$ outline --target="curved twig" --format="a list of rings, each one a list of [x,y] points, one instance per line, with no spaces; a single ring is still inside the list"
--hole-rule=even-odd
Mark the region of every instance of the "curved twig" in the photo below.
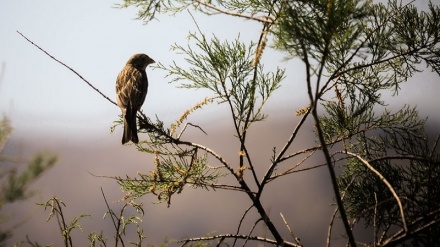
[[[399,207],[400,212],[404,229],[405,232],[408,232],[408,230],[403,207],[401,200],[392,186],[384,176],[370,164],[368,160],[363,159],[360,155],[347,151],[342,151],[339,153],[343,153],[352,156],[356,158],[364,164],[369,169],[379,177],[382,182],[386,185],[396,200]]]
[[[189,123],[186,123],[181,131],[177,137],[177,139],[180,139],[183,133],[187,128],[188,125],[192,126],[199,129],[200,130],[206,135],[208,134],[198,125],[193,124],[188,122]]]
[[[254,206],[255,205],[252,205],[248,207],[243,214],[240,220],[239,224],[237,228],[236,234],[238,235],[240,231],[241,226],[247,214]],[[235,239],[233,245],[231,246],[235,246],[237,239]]]
[[[263,220],[262,218],[259,218],[254,224],[248,234],[249,237],[253,232],[260,221],[264,221]],[[250,239],[248,237],[244,242],[242,246],[244,247]]]

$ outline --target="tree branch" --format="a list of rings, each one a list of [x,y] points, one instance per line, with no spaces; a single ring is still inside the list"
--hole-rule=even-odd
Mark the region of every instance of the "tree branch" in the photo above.
[[[406,231],[403,229],[400,230],[393,235],[383,241],[383,243],[379,246],[395,246],[402,242],[406,239],[430,227],[435,225],[440,224],[440,219],[435,219],[429,220],[429,219],[440,215],[440,209],[438,209],[433,211],[426,215],[420,217],[409,223],[410,226],[417,226],[417,228],[413,229],[410,230],[412,231]],[[428,219],[428,221],[424,224],[420,225],[420,223]]]
[[[310,110],[306,110],[308,111],[305,113],[300,121],[292,132],[292,133],[285,145],[278,154],[276,158],[274,160],[271,165],[266,172],[261,183],[261,188],[260,188],[258,193],[258,197],[261,196],[263,189],[265,184],[269,182],[269,180],[271,177],[273,172],[279,163],[283,161],[284,160],[283,156],[287,151],[295,139],[299,131],[306,120],[310,112]]]
[[[344,153],[351,156],[355,157],[365,165],[366,165],[368,169],[369,169],[379,177],[382,182],[386,185],[396,200],[399,207],[403,225],[404,231],[407,232],[408,230],[403,207],[400,199],[396,192],[392,186],[385,177],[370,164],[367,160],[363,159],[360,155],[347,151],[342,151],[339,153]]]
[[[266,23],[273,23],[274,21],[274,19],[270,16],[264,15],[260,17],[250,16],[232,12],[222,9],[212,4],[205,2],[201,0],[193,0],[196,2],[208,8],[218,12],[219,13],[228,15],[256,21]]]
[[[349,223],[347,217],[342,201],[339,191],[336,175],[332,164],[330,156],[329,151],[325,142],[317,111],[317,104],[319,100],[319,83],[325,63],[328,53],[327,55],[330,40],[326,40],[327,44],[325,44],[325,51],[321,60],[321,67],[318,76],[318,82],[315,91],[315,95],[313,94],[311,78],[313,77],[311,72],[312,68],[309,60],[309,56],[307,47],[303,40],[299,39],[299,41],[302,53],[300,56],[305,64],[306,68],[306,79],[307,91],[309,96],[310,104],[310,111],[314,119],[317,134],[322,147],[322,149],[330,175],[331,181],[337,204],[344,227],[349,239],[349,244],[353,247],[357,246]],[[293,26],[296,28],[296,33],[301,33],[297,26]],[[293,8],[290,5],[289,8]]]
[[[121,235],[120,235],[119,231],[120,223],[120,218],[119,220],[116,216],[114,212],[110,207],[106,198],[102,186],[101,188],[101,192],[106,205],[108,210],[108,214],[109,214],[113,223],[114,227],[116,231],[115,242],[116,240],[116,246],[120,239],[122,246],[125,246],[124,242]],[[117,220],[118,219],[118,224],[117,222],[116,224],[115,216]]]
[[[29,39],[19,31],[15,31],[30,43],[41,51],[43,52],[51,58],[74,73],[75,74],[82,80],[88,84],[91,88],[97,92],[103,97],[113,104],[116,105],[118,105],[116,103],[94,86],[76,71],[75,70],[59,60],[50,54],[45,50],[39,46]]]
[[[186,245],[186,244],[190,242],[205,241],[210,241],[218,239],[234,238],[235,239],[253,240],[268,243],[273,245],[277,245],[277,241],[271,239],[255,236],[240,235],[228,234],[223,234],[219,235],[211,236],[207,237],[189,238],[176,241],[182,243],[183,241],[182,247]],[[297,247],[301,247],[301,246],[294,243],[284,241],[284,246]]]

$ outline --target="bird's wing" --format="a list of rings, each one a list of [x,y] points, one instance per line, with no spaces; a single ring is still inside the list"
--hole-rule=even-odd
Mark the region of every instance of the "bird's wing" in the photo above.
[[[139,93],[136,104],[137,102],[136,108],[137,106],[137,110],[141,110],[140,109],[144,102],[148,91],[148,79],[145,71],[144,70],[139,72],[141,72],[141,79],[138,80],[137,83],[136,87]]]
[[[146,74],[131,66],[127,65],[119,74],[117,78],[116,86],[117,96],[117,102],[119,106],[124,109],[130,108],[131,109],[139,109],[143,102],[145,98],[147,88]]]

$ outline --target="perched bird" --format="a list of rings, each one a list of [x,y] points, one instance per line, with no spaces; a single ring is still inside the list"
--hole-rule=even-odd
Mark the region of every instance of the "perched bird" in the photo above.
[[[135,54],[129,58],[125,66],[119,74],[116,81],[116,92],[117,104],[120,108],[122,112],[124,123],[124,130],[122,140],[123,145],[131,140],[134,143],[138,143],[138,139],[136,121],[136,116],[137,112],[141,107],[144,102],[148,89],[148,81],[145,69],[150,64],[155,63],[155,61],[145,54]]]

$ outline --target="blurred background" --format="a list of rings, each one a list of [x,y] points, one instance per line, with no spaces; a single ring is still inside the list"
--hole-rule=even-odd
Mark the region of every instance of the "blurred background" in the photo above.
[[[47,201],[52,196],[60,197],[67,205],[65,212],[69,220],[83,212],[93,216],[82,220],[84,232],[75,231],[74,242],[87,244],[87,232],[103,230],[108,237],[112,236],[113,228],[109,219],[101,219],[106,210],[100,188],[104,190],[111,207],[118,210],[123,204],[119,200],[124,196],[115,181],[91,175],[134,176],[138,170],[147,174],[153,167],[152,156],[136,151],[135,146],[121,146],[122,127],[120,125],[112,135],[109,130],[121,111],[93,90],[76,75],[50,58],[25,40],[17,31],[22,33],[55,57],[75,70],[107,96],[114,100],[116,76],[133,53],[146,53],[157,62],[167,65],[184,61],[182,57],[170,50],[173,43],[186,46],[188,33],[198,31],[190,15],[185,11],[174,16],[160,16],[146,25],[135,19],[138,9],[119,9],[114,6],[119,2],[102,0],[88,1],[30,1],[18,0],[14,1],[0,1],[0,61],[1,65],[0,92],[0,113],[9,117],[14,130],[2,154],[30,159],[39,151],[57,155],[59,162],[33,184],[31,189],[38,193],[25,201],[8,205],[4,210],[10,218],[6,225],[16,228],[11,243],[29,238],[42,244],[61,245],[62,241],[55,221],[45,223],[48,213],[35,204]],[[166,238],[174,239],[201,236],[213,231],[220,233],[234,233],[241,215],[250,204],[248,198],[235,192],[193,190],[187,187],[182,194],[174,197],[170,208],[165,204],[154,205],[156,198],[150,195],[140,199],[146,206],[142,225],[148,242],[159,243]],[[282,212],[305,245],[324,244],[327,228],[333,208],[329,206],[333,197],[326,168],[293,175],[272,184],[266,194],[264,200],[277,224],[283,225],[278,213]],[[295,116],[294,111],[308,105],[302,64],[294,60],[285,60],[283,54],[267,48],[263,58],[265,69],[286,68],[287,77],[268,103],[265,112],[269,114],[269,120],[254,125],[250,139],[253,153],[262,175],[270,159],[273,147],[281,148],[300,118]],[[163,70],[146,68],[150,83],[148,95],[143,107],[143,112],[152,117],[156,115],[168,125],[174,122],[184,111],[211,94],[207,91],[179,89],[166,78]],[[194,129],[187,131],[184,136],[213,148],[228,159],[237,159],[238,145],[233,135],[233,128],[226,106],[213,104],[194,113],[189,119],[192,123],[202,126],[207,136]],[[386,96],[390,108],[397,109],[406,104],[417,105],[422,118],[429,116],[427,130],[434,135],[438,134],[440,85],[438,76],[427,70],[403,84],[397,97]],[[258,40],[260,28],[257,24],[232,17],[206,16],[192,12],[201,30],[208,35],[214,34],[221,39],[235,39],[239,34],[242,41]],[[298,150],[314,143],[314,137],[310,127],[308,132],[304,132],[293,147]],[[416,1],[421,8],[426,8],[427,1]]]

